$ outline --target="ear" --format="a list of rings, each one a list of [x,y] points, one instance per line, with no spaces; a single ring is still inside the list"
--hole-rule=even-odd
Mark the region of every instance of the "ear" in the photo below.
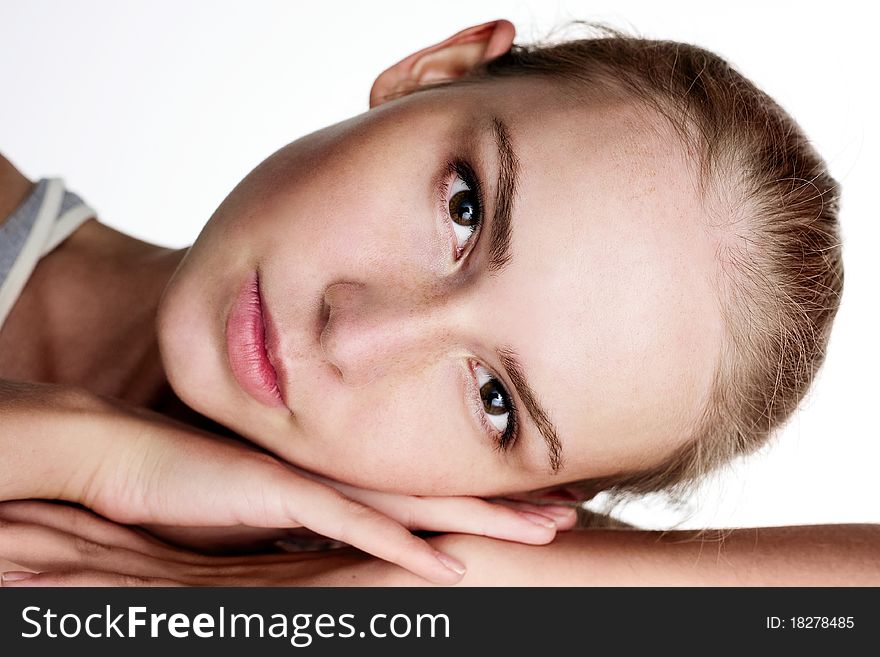
[[[370,109],[390,99],[403,95],[423,84],[457,78],[481,63],[495,58],[510,50],[515,34],[515,28],[510,21],[500,19],[465,29],[441,42],[410,55],[381,73],[372,86],[370,94]]]

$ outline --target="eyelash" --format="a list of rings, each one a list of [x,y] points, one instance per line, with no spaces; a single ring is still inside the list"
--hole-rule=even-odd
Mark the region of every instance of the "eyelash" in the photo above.
[[[483,189],[480,179],[467,161],[460,159],[447,161],[441,180],[438,196],[441,211],[449,222],[453,220],[449,215],[449,193],[455,176],[459,177],[473,194],[478,217],[472,234],[469,238],[467,245],[454,255],[457,261],[473,249],[472,244],[478,240],[484,221],[485,207]],[[518,419],[516,407],[504,383],[486,367],[481,365],[499,386],[502,398],[508,411],[508,422],[504,431],[499,431],[488,419],[483,405],[476,373],[473,363],[470,370],[472,392],[471,397],[474,411],[487,434],[493,438],[497,448],[501,451],[507,451],[515,444],[518,433]]]
[[[448,196],[454,176],[458,176],[467,186],[472,193],[477,207],[478,218],[472,234],[468,241],[468,245],[462,247],[461,251],[455,253],[455,260],[461,259],[465,254],[469,245],[476,241],[483,226],[485,208],[483,188],[480,178],[476,174],[472,166],[465,160],[458,158],[446,162],[438,192],[438,200],[441,212],[451,223],[452,219],[449,215],[449,200]]]
[[[472,389],[471,396],[473,409],[486,433],[493,438],[497,448],[501,451],[507,451],[516,443],[518,432],[518,417],[516,407],[504,383],[485,366],[472,362],[470,366],[470,381]],[[503,432],[498,430],[487,418],[486,412],[483,407],[480,386],[475,369],[477,365],[490,374],[492,380],[499,385],[502,398],[508,411],[508,419],[506,428]]]

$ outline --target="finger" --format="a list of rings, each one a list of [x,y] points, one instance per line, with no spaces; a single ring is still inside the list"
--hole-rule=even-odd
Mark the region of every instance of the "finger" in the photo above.
[[[348,496],[378,510],[411,529],[421,529],[433,531],[475,534],[530,544],[544,544],[553,540],[557,529],[556,518],[551,515],[538,513],[534,508],[523,507],[522,512],[473,497],[418,497],[368,490],[334,482],[333,487]]]
[[[266,482],[262,497],[263,504],[256,520],[274,521],[282,517],[295,518],[305,527],[322,535],[348,544],[379,558],[396,564],[435,583],[452,584],[460,580],[465,571],[464,565],[448,555],[439,552],[425,541],[413,535],[407,528],[376,510],[346,497],[336,490],[316,481],[300,477],[286,470],[284,476]],[[267,497],[271,491],[277,497],[273,502]],[[240,522],[251,524],[245,517]],[[266,518],[258,517],[267,512]]]
[[[121,572],[144,576],[166,576],[195,585],[204,580],[220,582],[225,578],[245,576],[249,569],[292,562],[290,555],[279,554],[244,557],[213,557],[197,555],[169,549],[161,554],[145,553],[115,545],[102,543],[82,536],[62,531],[52,527],[21,522],[0,521],[0,553],[6,561],[36,570],[61,571],[88,569]]]
[[[538,504],[505,498],[493,500],[494,503],[505,505],[520,511],[542,515],[551,518],[556,524],[558,531],[565,531],[573,528],[577,521],[577,515],[576,508],[570,505],[552,504]]]
[[[106,572],[94,570],[78,570],[69,572],[49,572],[33,573],[22,571],[5,572],[0,575],[0,585],[4,588],[46,587],[178,587],[187,585],[177,581],[164,578]]]
[[[0,527],[0,553],[8,560],[38,571],[67,571],[79,569],[93,569],[147,576],[166,576],[178,571],[178,565],[149,555],[122,548],[99,543],[49,527],[30,524],[4,521]],[[187,567],[195,570],[196,565]]]
[[[414,536],[403,526],[377,511],[347,498],[336,490],[321,483],[297,474],[276,460],[242,451],[219,468],[207,458],[184,476],[172,476],[171,480],[184,486],[172,495],[166,491],[164,498],[170,500],[163,513],[164,521],[176,524],[210,524],[239,524],[255,527],[291,527],[304,526],[322,535],[341,541],[375,556],[399,565],[435,583],[448,584],[457,582],[464,573],[464,566],[452,557],[440,553],[423,540]],[[219,480],[226,482],[216,495],[205,496],[198,482],[205,486],[206,481],[216,484],[219,475]],[[170,504],[188,490],[186,505]],[[198,509],[190,501],[194,499],[199,499]]]
[[[0,504],[0,520],[37,525],[55,529],[99,544],[127,549],[145,554],[151,554],[171,559],[180,560],[188,555],[179,551],[174,550],[134,528],[120,526],[87,510],[62,504],[33,501],[15,501]],[[191,559],[198,561],[202,558],[198,555],[193,554]]]
[[[435,498],[424,500],[417,511],[420,520],[425,529],[447,532],[467,533],[529,544],[546,544],[553,540],[558,528],[555,519],[525,507],[518,509],[477,498]]]
[[[334,488],[348,497],[380,511],[411,529],[477,534],[531,544],[544,544],[552,540],[557,530],[569,530],[576,524],[577,516],[573,508],[562,505],[541,505],[500,497],[491,501],[503,504],[522,512],[517,516],[486,506],[480,498],[458,497],[418,497],[365,489],[325,478],[289,465],[293,471]]]
[[[557,529],[555,518],[536,512],[528,506],[519,509],[473,497],[435,497],[417,498],[403,498],[404,508],[390,514],[412,527],[442,532],[466,533],[530,544],[546,544],[554,539]],[[404,519],[395,514],[404,514]]]

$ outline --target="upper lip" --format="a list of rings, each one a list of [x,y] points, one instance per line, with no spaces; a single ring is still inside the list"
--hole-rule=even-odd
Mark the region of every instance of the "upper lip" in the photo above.
[[[269,361],[275,371],[277,384],[285,405],[290,409],[287,392],[287,378],[286,365],[283,360],[279,334],[278,333],[270,311],[266,303],[266,299],[258,275],[258,293],[260,297],[260,305],[265,334],[265,343],[266,353]]]

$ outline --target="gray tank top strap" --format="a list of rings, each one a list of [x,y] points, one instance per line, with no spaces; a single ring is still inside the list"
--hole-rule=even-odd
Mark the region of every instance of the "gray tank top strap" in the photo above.
[[[20,294],[38,261],[57,246],[85,221],[96,215],[76,194],[65,190],[63,180],[56,178],[44,178],[39,180],[27,198],[20,204],[0,227],[0,327]]]

